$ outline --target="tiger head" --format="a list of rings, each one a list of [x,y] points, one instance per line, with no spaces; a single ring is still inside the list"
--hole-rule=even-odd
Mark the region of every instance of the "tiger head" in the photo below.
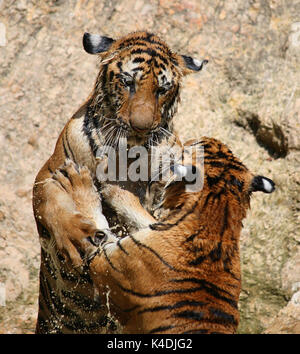
[[[218,140],[204,137],[201,141],[192,140],[184,144],[185,149],[189,152],[183,156],[179,164],[175,162],[171,167],[173,174],[169,180],[165,185],[162,205],[167,209],[174,210],[178,210],[184,205],[196,203],[199,208],[200,214],[209,211],[212,215],[206,215],[208,220],[213,220],[218,213],[229,213],[237,224],[241,224],[242,220],[246,215],[246,212],[250,205],[250,198],[252,193],[259,191],[266,193],[272,193],[275,189],[275,183],[270,179],[264,176],[254,174],[236,157],[233,154],[229,148]]]
[[[96,34],[85,33],[83,37],[83,45],[86,51],[91,54],[99,54],[101,62],[100,69],[90,101],[94,116],[100,117],[103,121],[101,125],[104,131],[106,125],[115,136],[128,138],[128,143],[141,145],[146,142],[157,141],[172,129],[172,119],[177,109],[179,98],[180,84],[182,77],[190,73],[200,71],[208,60],[197,60],[185,55],[180,55],[171,51],[163,41],[155,35],[147,32],[135,32],[117,40]]]

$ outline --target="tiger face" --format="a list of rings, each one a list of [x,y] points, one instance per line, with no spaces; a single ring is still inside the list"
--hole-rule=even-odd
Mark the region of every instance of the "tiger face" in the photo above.
[[[101,61],[101,65],[92,100],[93,113],[101,117],[102,121],[102,127],[109,127],[110,136],[121,137],[126,137],[129,144],[136,144],[140,145],[149,142],[158,141],[172,129],[171,123],[173,117],[177,110],[177,105],[180,98],[179,94],[181,80],[184,75],[201,70],[208,61],[204,60],[199,61],[187,56],[173,53],[163,41],[155,35],[147,32],[134,32],[118,40],[94,34],[84,33],[83,44],[86,51],[91,54],[99,54]]]

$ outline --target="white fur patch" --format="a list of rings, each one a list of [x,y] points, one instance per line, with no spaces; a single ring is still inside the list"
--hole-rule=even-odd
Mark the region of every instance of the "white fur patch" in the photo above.
[[[202,64],[204,62],[196,59],[193,59],[194,64],[198,67],[200,67]]]
[[[263,178],[262,177],[263,185],[264,189],[268,192],[272,192],[273,191],[273,187],[271,183],[267,180]]]
[[[182,165],[175,165],[174,168],[174,175],[175,173],[178,177],[182,177],[181,178],[186,176],[187,174],[187,169],[188,171],[187,167],[186,167]]]
[[[90,34],[89,36],[89,40],[92,46],[94,47],[98,47],[102,40],[102,36],[101,36],[97,34]]]

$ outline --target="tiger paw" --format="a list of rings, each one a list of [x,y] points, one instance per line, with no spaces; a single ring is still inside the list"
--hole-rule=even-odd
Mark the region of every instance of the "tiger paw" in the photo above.
[[[82,262],[81,254],[85,254],[91,251],[93,245],[88,240],[89,237],[93,237],[100,229],[104,229],[109,227],[106,219],[102,213],[101,200],[94,186],[92,178],[88,169],[84,167],[78,167],[72,161],[68,160],[65,165],[53,174],[52,180],[59,189],[55,193],[55,198],[49,198],[48,215],[52,214],[50,227],[58,249],[66,258],[70,259],[74,266],[80,266]]]
[[[112,207],[118,211],[119,209],[122,210],[124,206],[125,208],[129,205],[133,205],[140,204],[139,199],[139,198],[132,193],[124,189],[123,189],[117,185],[110,184],[106,184],[102,186],[101,190],[101,194],[105,201]]]
[[[132,193],[128,191],[123,189],[116,185],[105,184],[102,188],[101,191],[103,198],[115,211],[124,221],[130,229],[135,230],[147,227],[150,224],[156,221],[143,207],[140,202],[139,198]]]
[[[70,160],[67,160],[64,166],[54,172],[52,178],[57,181],[60,185],[73,199],[78,209],[81,209],[86,212],[86,207],[88,202],[91,202],[93,207],[99,205],[99,196],[94,186],[92,178],[89,171],[87,167],[80,167]]]

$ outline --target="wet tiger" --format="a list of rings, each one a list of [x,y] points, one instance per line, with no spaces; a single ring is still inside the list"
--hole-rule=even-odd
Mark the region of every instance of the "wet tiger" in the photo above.
[[[106,326],[107,318],[103,316],[101,304],[94,299],[92,284],[88,274],[75,272],[82,266],[82,260],[76,246],[83,236],[95,234],[100,221],[93,217],[92,224],[77,203],[65,194],[65,190],[55,180],[58,174],[57,169],[61,168],[68,159],[80,166],[86,166],[94,179],[96,169],[98,148],[104,146],[117,147],[121,140],[130,146],[137,145],[151,146],[170,134],[172,130],[172,119],[176,111],[179,100],[180,85],[182,77],[190,73],[200,71],[207,61],[199,61],[187,56],[172,52],[166,44],[155,35],[147,32],[135,32],[116,40],[109,37],[86,33],[83,37],[83,46],[89,54],[98,54],[100,59],[100,69],[93,89],[88,99],[66,124],[57,141],[53,154],[38,173],[33,190],[33,209],[41,244],[41,256],[39,310],[36,333],[70,333],[99,331],[99,324]],[[128,190],[139,191],[138,195],[142,199],[146,188],[145,183],[134,182],[122,185]],[[75,269],[65,262],[65,259],[70,260]],[[103,211],[106,216],[110,212],[108,207]],[[82,307],[83,302],[88,306]]]
[[[105,184],[102,189],[103,198],[129,223],[134,224],[140,230],[121,239],[116,237],[103,223],[103,230],[92,241],[100,243],[100,247],[89,258],[90,275],[103,299],[109,296],[110,309],[121,324],[125,333],[235,333],[239,323],[238,301],[241,289],[241,281],[239,239],[243,220],[249,207],[251,194],[257,191],[272,193],[276,187],[273,181],[263,176],[253,175],[237,157],[220,141],[210,138],[202,138],[202,140],[189,142],[190,147],[204,147],[204,164],[195,160],[193,151],[191,164],[173,165],[172,169],[174,174],[165,185],[162,206],[169,213],[163,218],[157,221],[142,207],[138,199],[132,194],[116,185]],[[189,171],[199,172],[203,171],[203,188],[198,191],[188,191],[192,179],[187,178]],[[68,193],[74,193],[77,187],[69,185]],[[92,208],[92,202],[88,202],[89,207]],[[64,187],[66,181],[60,181]],[[76,172],[77,177],[81,175]]]

